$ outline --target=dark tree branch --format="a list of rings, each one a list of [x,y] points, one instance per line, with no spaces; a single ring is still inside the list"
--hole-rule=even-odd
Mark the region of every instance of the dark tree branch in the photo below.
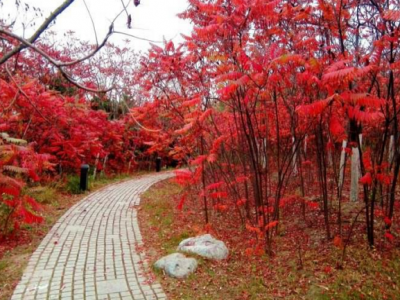
[[[99,51],[100,51],[102,47],[104,47],[110,37],[113,33],[114,31],[114,27],[113,23],[109,26],[109,30],[107,34],[101,44],[96,47],[92,52],[85,56],[79,59],[77,59],[73,61],[62,63],[58,64],[61,66],[71,66],[79,63],[83,61],[88,59],[93,56]]]
[[[75,1],[76,0],[66,0],[54,11],[45,20],[42,24],[36,31],[29,39],[26,39],[26,41],[32,44],[33,43],[37,40],[40,36],[57,17]],[[8,61],[9,59],[22,50],[28,47],[29,46],[25,43],[20,42],[22,43],[18,46],[17,46],[7,53],[1,58],[0,59],[0,65],[1,65]]]
[[[129,17],[129,14],[127,10],[126,5],[125,5],[123,0],[121,0],[121,2],[125,12],[126,12],[127,17]]]
[[[140,37],[130,34],[123,32],[118,31],[114,31],[113,33],[118,34],[125,35],[136,39],[150,42],[155,43],[163,43],[163,41],[156,41]]]
[[[85,0],[83,0],[83,2],[90,18],[92,25],[96,41],[96,43],[97,47],[99,43],[98,42],[98,38],[95,24],[91,13],[87,4]]]
[[[17,40],[27,47],[31,48],[33,50],[38,53],[46,59],[60,71],[64,78],[72,84],[81,89],[91,92],[98,93],[102,93],[110,91],[112,88],[105,90],[97,90],[86,87],[80,84],[73,80],[69,74],[62,68],[66,66],[71,66],[78,63],[83,61],[89,58],[99,51],[105,44],[109,37],[113,31],[113,27],[111,24],[109,32],[106,37],[102,44],[95,49],[95,50],[85,57],[71,62],[63,63],[56,60],[49,55],[44,51],[34,45],[27,40],[13,33],[6,30],[0,28],[0,33],[8,36],[13,38]]]
[[[88,92],[99,93],[106,93],[112,90],[114,88],[110,88],[103,90],[92,89],[84,86],[81,84],[80,84],[70,77],[70,75],[65,72],[62,68],[58,67],[58,69],[61,73],[64,78],[73,85],[79,88]]]
[[[81,58],[68,62],[61,62],[56,60],[49,55],[47,53],[36,46],[31,42],[5,29],[0,28],[0,33],[1,33],[12,38],[17,40],[22,44],[23,44],[25,48],[29,47],[30,48],[44,57],[54,65],[58,67],[71,66],[79,63],[83,61],[88,59],[96,54],[106,43],[113,32],[113,24],[111,24],[109,28],[109,31],[104,39],[101,44],[96,47],[97,48],[87,55]]]

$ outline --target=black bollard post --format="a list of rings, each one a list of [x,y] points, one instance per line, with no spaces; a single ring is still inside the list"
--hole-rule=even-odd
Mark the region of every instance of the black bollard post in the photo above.
[[[156,160],[156,172],[160,172],[161,170],[161,161],[162,163],[161,157],[157,157]]]
[[[82,165],[81,166],[81,170],[80,183],[80,187],[81,191],[86,191],[88,188],[88,177],[89,165],[85,164],[84,164]]]

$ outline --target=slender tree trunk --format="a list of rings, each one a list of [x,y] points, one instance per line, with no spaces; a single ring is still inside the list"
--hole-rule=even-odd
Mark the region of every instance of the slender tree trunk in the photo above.
[[[389,144],[388,161],[390,166],[393,162],[395,149],[394,148],[395,144],[394,146],[394,135],[391,135],[390,138]]]
[[[293,175],[297,176],[298,174],[297,157],[297,153],[296,140],[294,136],[292,138],[292,148],[293,156],[292,161]]]
[[[93,174],[93,180],[96,180],[97,167],[99,160],[99,155],[98,153],[96,157],[95,164]]]
[[[350,196],[350,200],[354,202],[358,200],[359,186],[360,172],[359,167],[360,161],[359,152],[357,147],[352,147],[351,166],[351,181]]]
[[[205,194],[206,193],[203,193],[203,201],[204,207],[205,223],[207,224],[209,223],[208,208],[207,198]],[[202,165],[202,185],[203,191],[205,191],[206,184],[205,175],[205,164],[203,160]],[[201,154],[204,155],[204,139],[205,138],[201,137]]]
[[[340,160],[340,166],[339,183],[339,187],[341,191],[343,189],[344,179],[345,168],[346,158],[346,152],[345,150],[347,146],[347,141],[345,140],[343,140],[342,144],[342,148]]]

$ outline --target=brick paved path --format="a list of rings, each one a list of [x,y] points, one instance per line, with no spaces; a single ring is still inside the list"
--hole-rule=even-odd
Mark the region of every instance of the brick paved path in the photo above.
[[[171,177],[172,173],[163,173],[151,175],[117,184],[107,187],[90,195],[73,207],[58,221],[45,238],[32,256],[21,280],[14,292],[12,300],[22,299],[26,300],[33,299],[90,299],[167,299],[160,285],[156,283],[149,283],[146,273],[147,264],[142,262],[143,254],[138,248],[143,244],[137,221],[137,211],[134,207],[139,204],[141,194],[153,184],[161,180]]]

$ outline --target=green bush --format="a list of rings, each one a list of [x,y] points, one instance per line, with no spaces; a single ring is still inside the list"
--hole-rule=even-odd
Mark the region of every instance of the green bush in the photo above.
[[[56,202],[57,198],[56,189],[46,186],[40,186],[32,188],[26,190],[26,194],[34,198],[38,203],[43,204],[51,204]]]
[[[67,178],[66,185],[66,189],[69,193],[74,194],[81,194],[82,192],[80,188],[80,177],[77,175],[69,175]]]

